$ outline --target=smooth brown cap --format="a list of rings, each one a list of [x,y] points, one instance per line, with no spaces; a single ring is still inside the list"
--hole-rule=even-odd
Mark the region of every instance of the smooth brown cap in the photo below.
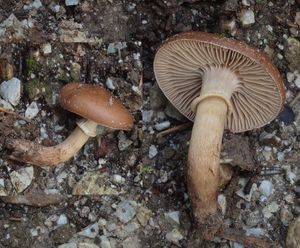
[[[154,62],[154,71],[158,84],[170,102],[184,115],[191,120],[194,120],[195,114],[191,108],[191,103],[195,98],[199,96],[202,84],[202,77],[205,71],[208,66],[219,67],[226,67],[237,75],[240,83],[237,91],[232,94],[231,99],[231,104],[233,109],[232,114],[227,117],[225,128],[232,130],[234,132],[240,132],[263,126],[275,118],[282,109],[285,96],[283,81],[279,72],[267,55],[266,55],[256,48],[251,47],[241,42],[209,33],[199,32],[188,32],[176,35],[165,41],[157,51]]]
[[[60,104],[63,108],[69,111],[77,114],[85,118],[93,121],[103,126],[115,129],[128,130],[132,128],[133,124],[133,118],[131,114],[122,104],[119,100],[114,97],[111,93],[100,86],[96,85],[76,83],[72,82],[67,84],[61,89],[59,98]]]

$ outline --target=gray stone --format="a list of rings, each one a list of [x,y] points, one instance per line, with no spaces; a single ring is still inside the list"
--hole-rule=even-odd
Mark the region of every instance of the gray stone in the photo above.
[[[272,182],[271,182],[267,180],[263,180],[260,185],[259,188],[260,192],[265,196],[268,197],[272,194],[273,190],[273,186]]]
[[[14,109],[11,105],[11,104],[4,100],[0,98],[0,107],[1,107],[7,110],[14,111]]]
[[[136,214],[136,204],[134,201],[124,200],[125,201],[121,201],[117,206],[115,215],[116,215],[121,222],[126,223],[130,221]]]
[[[266,232],[264,229],[260,228],[251,228],[246,230],[246,235],[252,235],[257,237],[264,236]]]
[[[125,178],[120,175],[116,174],[112,176],[112,181],[115,183],[120,184],[124,184],[126,182]]]
[[[16,78],[12,78],[12,79],[3,82],[0,86],[0,94],[3,98],[5,100],[12,104],[14,106],[18,105],[21,95],[21,82],[20,80]]]
[[[57,225],[64,225],[68,223],[68,219],[66,215],[65,214],[61,214],[58,218],[56,222],[57,222]]]
[[[113,79],[112,79],[108,77],[106,81],[106,86],[110,89],[112,90],[116,89],[116,88],[113,82]]]
[[[151,145],[149,148],[149,154],[148,154],[150,159],[152,159],[157,155],[158,151],[155,145]]]
[[[128,234],[135,232],[136,230],[140,228],[140,224],[137,221],[133,220],[131,221],[127,224],[124,227],[124,231]]]
[[[183,236],[178,229],[173,229],[172,231],[167,233],[166,235],[166,239],[170,242],[178,243],[178,241],[182,240],[184,237]]]
[[[100,238],[100,242],[101,248],[111,248],[111,245],[109,240],[105,235],[101,235]]]
[[[219,196],[218,194],[218,203],[220,207],[222,214],[225,215],[227,207],[227,200],[225,195],[224,194],[220,194]]]
[[[164,215],[166,219],[166,220],[170,220],[178,224],[180,224],[180,212],[178,211],[171,211],[173,212],[164,213]]]
[[[6,196],[7,195],[5,191],[5,182],[3,178],[0,178],[0,196]]]
[[[67,6],[71,6],[78,5],[79,4],[79,0],[65,0],[66,7]]]
[[[170,127],[170,122],[169,121],[165,121],[160,123],[155,124],[155,128],[157,131],[161,131],[166,129]]]
[[[153,110],[142,110],[142,119],[144,123],[148,123],[151,122],[152,118],[154,113]]]
[[[109,43],[107,50],[108,55],[109,54],[113,54],[127,47],[127,43],[125,42],[115,42],[113,43]]]
[[[134,237],[129,237],[125,239],[122,243],[122,248],[141,248],[140,241],[137,236],[132,236]]]
[[[276,213],[279,209],[279,205],[274,201],[272,202],[265,207],[263,208],[262,212],[265,218],[270,219],[268,218],[272,217],[273,213]]]
[[[34,100],[27,108],[25,112],[25,117],[29,119],[34,119],[32,118],[36,117],[39,112],[39,109],[37,104]]]
[[[132,145],[133,141],[127,138],[124,132],[122,131],[121,130],[118,134],[118,147],[120,151],[124,151],[125,150],[130,146]]]
[[[245,10],[246,9],[243,9],[240,14],[240,17],[239,18],[243,26],[245,26],[245,27],[255,23],[255,16],[253,11],[249,9]]]
[[[34,0],[32,4],[31,5],[34,9],[38,9],[42,7],[43,7],[43,6],[40,0]]]
[[[28,167],[27,167],[16,170],[10,173],[10,179],[16,191],[19,193],[23,192],[31,183],[34,177],[34,171],[32,166]]]
[[[298,74],[294,82],[297,87],[300,88],[300,74]]]
[[[89,172],[85,173],[81,180],[74,186],[73,191],[73,195],[117,195],[123,192],[120,192],[110,186],[107,181],[107,174],[98,174],[94,172]]]
[[[290,83],[292,83],[295,78],[295,74],[290,72],[287,72],[286,75],[287,81]]]
[[[9,38],[13,38],[13,40],[20,41],[25,37],[24,35],[24,31],[22,25],[22,23],[18,20],[14,14],[12,14],[0,24],[0,41],[5,40],[3,41],[7,40],[5,38],[6,35],[12,36]],[[7,31],[9,32],[6,32]]]
[[[94,238],[98,235],[99,231],[99,228],[98,223],[93,223],[95,224],[92,224],[86,227],[81,231],[78,233],[81,237],[82,236],[90,238]]]
[[[246,6],[247,8],[248,6],[249,8],[250,4],[249,0],[242,0],[242,5]]]
[[[243,248],[245,247],[241,244],[236,242],[233,243],[233,248]]]
[[[246,215],[245,221],[247,225],[247,226],[252,227],[253,227],[257,226],[259,222],[260,222],[262,217],[259,211],[257,210],[255,211],[250,213]]]
[[[293,38],[288,38],[286,44],[285,43],[286,49],[284,50],[285,52],[285,57],[289,64],[289,68],[293,71],[296,70],[300,71],[300,43],[297,39]]]

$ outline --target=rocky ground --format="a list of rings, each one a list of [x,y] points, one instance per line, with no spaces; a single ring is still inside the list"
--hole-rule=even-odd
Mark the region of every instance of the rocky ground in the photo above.
[[[72,248],[77,247],[128,247],[248,247],[245,243],[216,237],[212,242],[200,239],[195,229],[186,188],[186,160],[191,128],[190,123],[167,102],[156,83],[152,67],[155,51],[162,41],[173,34],[190,30],[211,32],[243,41],[264,51],[270,56],[282,75],[286,88],[286,104],[280,116],[270,124],[262,128],[240,134],[225,133],[221,161],[234,170],[228,182],[223,186],[218,199],[226,225],[268,242],[273,247],[299,247],[300,181],[299,172],[300,154],[300,4],[299,0],[264,1],[260,0],[222,0],[216,1],[178,0],[154,1],[100,0],[95,1],[83,0],[20,0],[0,0],[0,131],[0,247]],[[130,131],[109,131],[90,140],[73,159],[56,167],[38,167],[11,160],[7,139],[24,138],[48,146],[56,144],[65,139],[75,127],[76,116],[60,108],[57,97],[60,88],[71,80],[101,85],[117,96],[134,115],[134,128]],[[163,131],[183,124],[183,128],[167,134]]]

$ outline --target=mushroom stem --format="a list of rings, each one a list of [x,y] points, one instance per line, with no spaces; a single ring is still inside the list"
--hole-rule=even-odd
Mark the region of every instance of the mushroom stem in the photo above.
[[[191,107],[196,113],[190,144],[188,158],[188,189],[192,206],[194,211],[195,216],[200,225],[203,224],[206,230],[205,236],[208,240],[217,231],[220,224],[220,216],[218,212],[217,198],[220,179],[220,169],[219,164],[222,139],[227,114],[231,114],[232,109],[230,101],[231,95],[238,88],[239,81],[235,74],[225,68],[210,67],[204,72],[200,96],[193,100]]]
[[[188,158],[188,190],[195,217],[199,222],[203,222],[208,216],[217,212],[217,195],[218,191],[220,174],[219,161],[222,139],[227,111],[227,105],[221,98],[207,98],[198,104],[197,110],[191,137]]]
[[[66,161],[76,154],[82,147],[86,143],[90,136],[85,133],[78,125],[70,136],[61,143],[57,145],[50,147],[46,147],[31,141],[19,139],[15,140],[8,140],[8,147],[14,151],[12,153],[9,158],[19,161],[39,166],[54,166],[58,164]],[[96,122],[90,121],[86,121],[86,124],[89,124],[90,127],[95,130],[97,126]]]

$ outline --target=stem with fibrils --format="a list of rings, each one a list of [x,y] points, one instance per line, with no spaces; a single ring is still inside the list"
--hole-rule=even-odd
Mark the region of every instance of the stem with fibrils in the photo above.
[[[209,224],[213,225],[214,221],[212,217],[217,215],[218,210],[217,199],[220,176],[220,170],[219,163],[222,140],[226,117],[231,108],[230,101],[231,96],[238,84],[238,80],[234,73],[225,68],[210,68],[203,74],[203,83],[200,95],[193,101],[192,106],[196,113],[190,143],[188,158],[188,170],[187,174],[188,178],[188,189],[194,215],[200,224]]]
[[[11,159],[39,166],[54,166],[61,163],[65,162],[77,153],[87,141],[91,137],[93,137],[96,131],[97,123],[89,120],[78,121],[78,125],[68,138],[61,143],[57,145],[50,147],[46,147],[31,141],[19,139],[9,140],[7,145],[9,149],[12,149],[12,154],[9,156]]]

